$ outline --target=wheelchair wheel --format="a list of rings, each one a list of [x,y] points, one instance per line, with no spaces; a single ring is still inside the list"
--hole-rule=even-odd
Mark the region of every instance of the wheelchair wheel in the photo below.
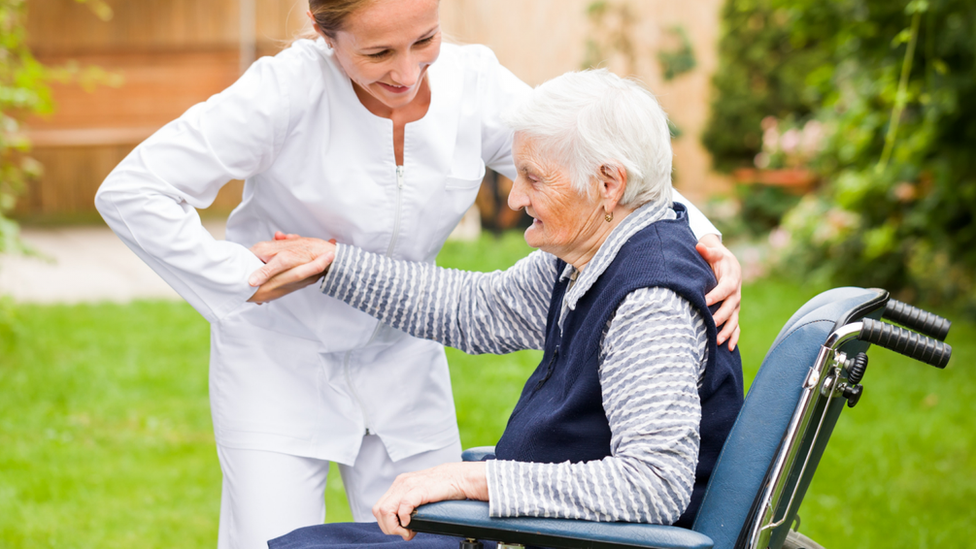
[[[782,544],[782,549],[824,549],[821,545],[804,535],[794,530],[789,530],[783,545]]]

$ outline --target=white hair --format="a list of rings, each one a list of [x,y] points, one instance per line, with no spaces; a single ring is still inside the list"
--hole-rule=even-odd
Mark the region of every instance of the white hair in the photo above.
[[[565,73],[535,88],[526,100],[506,115],[505,121],[514,131],[531,137],[545,154],[550,155],[568,171],[573,185],[581,195],[590,195],[602,167],[623,168],[627,174],[627,187],[619,204],[634,207],[663,199],[670,203],[672,160],[671,137],[666,114],[652,94],[636,81],[622,78],[604,69]]]

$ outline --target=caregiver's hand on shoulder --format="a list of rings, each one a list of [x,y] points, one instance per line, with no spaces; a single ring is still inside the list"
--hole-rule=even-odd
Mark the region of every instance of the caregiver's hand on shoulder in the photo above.
[[[470,499],[488,501],[488,491],[485,462],[464,462],[462,463],[449,463],[421,471],[399,475],[391,487],[373,508],[373,513],[382,531],[389,535],[399,535],[405,540],[411,540],[416,533],[408,529],[412,513],[417,506],[438,501]]]
[[[262,303],[276,299],[312,284],[321,277],[335,258],[335,240],[329,241],[313,238],[306,238],[277,232],[273,241],[260,242],[251,247],[250,251],[267,264],[250,275],[249,284],[260,288],[248,301]]]
[[[706,295],[706,303],[710,306],[719,302],[723,303],[713,316],[716,326],[721,327],[717,337],[717,344],[721,345],[727,341],[729,350],[735,350],[740,334],[738,319],[741,301],[742,270],[738,261],[735,257],[722,243],[717,235],[706,235],[699,240],[696,249],[710,265],[716,277],[718,283],[714,289]]]

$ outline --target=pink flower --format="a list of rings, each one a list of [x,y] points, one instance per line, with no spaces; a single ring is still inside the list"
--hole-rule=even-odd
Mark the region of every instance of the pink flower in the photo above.
[[[802,136],[800,148],[805,153],[810,154],[814,153],[820,149],[821,142],[824,136],[823,124],[815,120],[810,120],[804,127],[802,131]]]
[[[784,152],[789,155],[795,153],[800,143],[801,137],[800,132],[795,129],[789,129],[781,137],[780,144]]]
[[[755,166],[760,169],[766,169],[770,164],[771,157],[769,153],[765,152],[760,152],[755,156],[754,161]]]

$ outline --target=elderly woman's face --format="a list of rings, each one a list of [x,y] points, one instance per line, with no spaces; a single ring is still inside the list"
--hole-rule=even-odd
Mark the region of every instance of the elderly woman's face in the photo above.
[[[439,56],[441,40],[439,23],[438,0],[378,0],[350,15],[334,39],[326,38],[333,48],[338,62],[353,82],[370,96],[387,107],[395,109],[407,106],[415,99],[421,89],[427,69]]]
[[[541,152],[531,137],[517,133],[513,145],[513,154],[518,173],[508,200],[509,206],[515,210],[523,208],[533,219],[533,224],[525,231],[525,240],[531,246],[553,254],[570,263],[576,264],[574,259],[602,243],[599,229],[604,217],[602,202],[598,194],[594,192],[590,196],[580,195],[573,186],[567,170]]]

